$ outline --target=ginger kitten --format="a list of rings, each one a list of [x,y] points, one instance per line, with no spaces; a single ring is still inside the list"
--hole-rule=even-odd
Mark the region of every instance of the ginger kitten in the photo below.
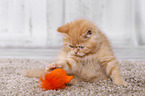
[[[57,31],[64,34],[63,40],[64,44],[63,48],[58,57],[57,61],[52,63],[52,64],[47,65],[46,70],[44,70],[48,72],[50,71],[57,68],[61,68],[65,69],[68,74],[74,76],[73,81],[72,79],[71,83],[77,83],[80,81],[84,81],[95,82],[106,79],[109,77],[113,80],[114,83],[118,85],[122,84],[122,85],[126,86],[127,84],[122,78],[119,67],[118,66],[118,62],[115,57],[113,53],[112,49],[109,42],[107,38],[91,21],[83,19],[84,20],[76,20],[72,22],[66,24],[58,28]]]

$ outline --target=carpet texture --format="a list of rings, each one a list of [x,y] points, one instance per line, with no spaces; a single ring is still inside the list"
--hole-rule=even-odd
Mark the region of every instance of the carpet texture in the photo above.
[[[128,85],[127,87],[114,85],[110,79],[108,82],[104,81],[101,81],[97,83],[82,82],[79,84],[78,84],[62,89],[56,91],[56,90],[43,91],[39,86],[38,81],[40,80],[37,78],[32,78],[24,77],[23,75],[23,71],[26,69],[42,69],[49,63],[53,61],[46,60],[42,60],[22,59],[0,59],[0,96],[53,96],[59,95],[62,96],[119,96],[145,96],[145,61],[125,60],[119,60],[119,65],[123,76]]]

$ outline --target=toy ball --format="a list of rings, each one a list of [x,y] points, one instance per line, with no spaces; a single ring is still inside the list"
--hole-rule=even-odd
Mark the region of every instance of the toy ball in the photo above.
[[[40,87],[46,90],[56,90],[62,88],[67,87],[66,84],[67,83],[68,83],[72,80],[73,76],[67,76],[67,74],[65,70],[63,69],[56,69],[54,70],[49,73],[46,72],[43,80],[42,76],[40,76],[40,82],[41,80]]]

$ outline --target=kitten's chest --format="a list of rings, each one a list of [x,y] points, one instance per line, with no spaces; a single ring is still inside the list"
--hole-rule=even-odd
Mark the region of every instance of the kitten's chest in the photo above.
[[[81,71],[79,71],[83,74],[89,74],[87,73],[94,75],[92,74],[98,71],[101,71],[102,69],[101,65],[100,64],[97,60],[89,59],[84,59],[86,60],[82,60],[80,61]]]
[[[99,78],[98,79],[103,75],[105,75],[104,72],[103,68],[99,62],[97,60],[93,59],[84,59],[80,60],[80,78],[86,81],[88,81],[95,77],[95,78]]]

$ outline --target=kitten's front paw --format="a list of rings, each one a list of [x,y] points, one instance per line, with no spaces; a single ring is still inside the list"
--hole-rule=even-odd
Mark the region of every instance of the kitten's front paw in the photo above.
[[[119,81],[114,81],[114,84],[127,86],[127,83],[123,80],[117,80]]]
[[[49,72],[54,70],[55,69],[62,68],[62,66],[58,64],[54,63],[52,64],[48,64],[45,69],[46,72]]]

